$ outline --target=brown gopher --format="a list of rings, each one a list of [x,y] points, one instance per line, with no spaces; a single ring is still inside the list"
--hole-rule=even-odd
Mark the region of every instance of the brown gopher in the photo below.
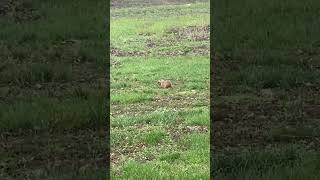
[[[172,86],[172,84],[170,80],[159,80],[158,83],[162,88],[171,88]]]

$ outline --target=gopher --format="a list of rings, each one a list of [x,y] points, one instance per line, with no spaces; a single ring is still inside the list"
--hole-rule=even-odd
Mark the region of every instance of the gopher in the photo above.
[[[171,88],[172,86],[172,84],[170,80],[159,80],[158,83],[162,88]]]

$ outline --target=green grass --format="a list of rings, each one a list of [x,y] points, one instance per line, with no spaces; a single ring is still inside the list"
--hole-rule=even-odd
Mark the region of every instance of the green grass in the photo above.
[[[105,77],[107,66],[105,48],[107,35],[105,22],[106,8],[106,3],[100,0],[88,1],[83,0],[77,1],[62,1],[18,0],[9,5],[12,11],[5,15],[0,15],[0,109],[0,136],[7,136],[3,140],[4,146],[0,150],[0,158],[5,159],[0,169],[2,179],[102,179],[107,174],[99,172],[95,169],[97,159],[104,155],[107,144],[97,139],[99,128],[104,129],[107,102],[105,90],[106,84],[102,81]],[[80,159],[85,162],[89,161],[94,163],[87,163],[85,168],[80,169],[81,163],[75,160]],[[96,146],[93,141],[97,142],[102,146]],[[85,169],[88,173],[80,172]],[[88,139],[81,135],[88,135]],[[85,144],[85,147],[76,145]],[[77,158],[72,157],[78,153]],[[46,135],[49,131],[51,136]],[[76,139],[82,140],[79,143]],[[55,168],[51,164],[56,164]],[[69,149],[65,147],[73,147]]]
[[[195,3],[190,6],[182,5],[172,5],[146,6],[142,8],[128,7],[111,9],[111,49],[116,49],[111,58],[115,65],[111,67],[111,131],[112,163],[111,174],[113,179],[209,179],[209,106],[209,39],[195,40],[194,37],[208,36],[208,32],[200,28],[209,26],[209,10],[208,3]],[[156,82],[161,79],[168,79],[172,81],[173,88],[167,89],[161,89]],[[207,53],[201,53],[194,50],[199,46],[203,46]],[[185,35],[174,33],[176,29]]]
[[[173,179],[171,178],[180,179],[208,179],[208,175],[206,171],[209,171],[209,169],[202,169],[204,168],[197,165],[191,165],[187,167],[182,167],[178,165],[164,162],[158,163],[157,162],[144,164],[139,163],[135,162],[129,161],[125,167],[124,166],[124,170],[125,174],[120,178],[121,177],[116,177],[113,179],[169,179]]]
[[[304,147],[295,146],[285,147],[286,148],[262,150],[260,152],[252,151],[245,152],[241,153],[238,152],[234,154],[222,154],[215,156],[215,164],[212,170],[215,175],[217,179],[263,179],[316,179],[319,175],[318,171],[319,167],[319,152],[306,152]]]
[[[209,115],[209,110],[207,109],[202,108],[198,110],[193,113],[188,114],[185,120],[187,124],[192,125],[209,126],[209,121],[208,123],[207,119]]]
[[[7,68],[6,69],[2,71],[1,81],[7,83],[13,83],[19,86],[29,86],[33,84],[39,83],[58,82],[70,81],[71,79],[72,73],[70,64],[54,63],[49,64],[37,63],[26,63],[24,64],[19,65],[9,64],[5,64],[4,63],[3,68]]]
[[[232,78],[232,82],[236,84],[243,84],[253,87],[257,87],[273,88],[275,87],[288,88],[302,87],[303,83],[312,82],[319,84],[319,80],[315,77],[319,76],[319,71],[315,67],[319,66],[318,56],[319,48],[316,40],[317,32],[320,27],[317,23],[317,19],[313,15],[320,3],[310,0],[302,4],[300,1],[263,1],[258,4],[254,1],[250,0],[246,0],[239,5],[239,2],[231,1],[227,3],[218,3],[214,6],[215,16],[213,16],[213,20],[215,27],[214,46],[218,54],[225,57],[229,57],[238,61],[242,73],[231,73],[225,78]],[[265,6],[260,5],[265,3]]]
[[[157,40],[160,38],[164,38],[165,32],[173,28],[191,26],[197,26],[208,25],[209,19],[208,15],[209,11],[208,4],[202,3],[198,4],[194,4],[187,8],[183,5],[174,5],[156,6],[143,8],[142,11],[149,12],[139,17],[138,19],[141,9],[128,8],[111,10],[114,17],[113,18],[116,23],[111,23],[111,28],[112,30],[110,34],[111,38],[111,45],[115,47],[121,48],[122,50],[133,51],[133,50],[142,51],[147,48],[147,43],[148,37],[142,36],[136,36],[140,33],[158,34],[152,37],[152,39]],[[177,15],[175,14],[171,16],[165,15],[169,11],[173,10],[178,13],[184,11],[188,11],[182,15]],[[116,17],[117,14],[122,14],[120,15],[124,17]],[[175,44],[178,45],[182,45],[180,41]],[[166,48],[171,48],[173,47],[163,46]],[[161,48],[157,48],[153,51],[159,50]],[[190,40],[187,44],[191,44]],[[133,15],[134,13],[134,17],[130,17]]]
[[[120,103],[136,103],[146,101],[150,101],[152,100],[152,96],[147,94],[148,93],[142,92],[139,93],[137,92],[133,93],[127,93],[123,95],[115,95],[111,97],[112,99],[112,101]]]
[[[103,108],[106,106],[104,101],[99,99],[104,97],[98,96],[100,97],[90,97],[90,100],[83,100],[76,98],[60,101],[56,99],[50,98],[46,99],[42,98],[34,98],[26,102],[17,102],[8,106],[9,105],[1,104],[0,118],[1,116],[0,130],[13,130],[17,129],[32,130],[42,130],[55,128],[60,129],[67,129],[87,127],[95,127],[104,124],[105,117]]]
[[[319,179],[318,166],[318,148],[319,127],[317,123],[319,116],[315,113],[319,111],[318,101],[319,95],[319,53],[318,31],[320,26],[316,17],[320,3],[314,0],[308,0],[303,2],[295,0],[291,1],[264,0],[260,1],[249,0],[241,1],[232,0],[216,2],[212,5],[213,47],[218,58],[216,72],[214,102],[217,128],[213,130],[216,141],[211,144],[215,149],[212,163],[215,179],[243,179],[247,180],[254,179]],[[289,147],[293,145],[299,145],[299,149],[292,149],[282,148],[278,151],[276,146]]]
[[[103,35],[105,30],[102,25],[104,14],[98,11],[103,11],[103,6],[99,6],[100,10],[92,11],[102,2],[96,1],[92,2],[58,1],[54,3],[49,2],[31,1],[22,2],[18,1],[16,4],[16,9],[22,9],[21,12],[29,12],[36,13],[38,18],[34,19],[27,19],[20,23],[17,22],[16,16],[21,16],[21,14],[0,17],[0,21],[3,27],[0,31],[0,36],[2,40],[0,44],[1,54],[0,54],[3,59],[0,64],[0,82],[3,87],[9,87],[16,90],[21,97],[26,97],[30,95],[30,88],[34,90],[34,94],[41,94],[41,97],[37,96],[34,100],[31,99],[33,106],[28,107],[26,102],[21,98],[17,99],[13,90],[9,91],[6,97],[7,101],[15,102],[15,104],[9,104],[7,108],[8,112],[3,111],[1,114],[0,123],[3,128],[33,128],[32,121],[43,121],[43,125],[37,126],[47,128],[56,128],[55,123],[51,123],[49,104],[60,101],[60,106],[70,106],[70,112],[66,112],[65,108],[53,108],[52,112],[61,116],[66,116],[57,119],[62,119],[72,126],[83,126],[77,123],[78,119],[87,119],[84,121],[90,121],[85,113],[80,113],[76,116],[76,111],[82,112],[82,109],[90,110],[89,106],[86,106],[88,100],[82,100],[69,101],[69,96],[68,92],[58,88],[59,86],[66,87],[72,82],[78,82],[82,79],[90,83],[96,81],[95,77],[88,80],[87,73],[98,76],[103,77],[104,69],[106,65],[104,57],[104,48]],[[53,87],[53,91],[62,92],[60,96],[64,98],[63,102],[52,96],[53,92],[48,91]],[[37,98],[50,99],[47,103],[40,102]],[[9,119],[13,118],[13,122],[7,123]],[[95,88],[88,84],[90,90]],[[25,113],[30,115],[23,119]],[[7,105],[1,103],[2,107]],[[76,85],[71,85],[71,89]],[[33,109],[38,112],[33,113]]]

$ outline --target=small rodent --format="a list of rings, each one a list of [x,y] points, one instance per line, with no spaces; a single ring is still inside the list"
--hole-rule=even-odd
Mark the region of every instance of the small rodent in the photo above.
[[[172,86],[172,84],[170,80],[159,80],[158,83],[162,88],[171,88]]]

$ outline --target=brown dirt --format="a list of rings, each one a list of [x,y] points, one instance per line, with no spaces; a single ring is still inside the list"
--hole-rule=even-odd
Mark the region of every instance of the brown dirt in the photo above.
[[[316,119],[320,120],[320,105],[312,104],[310,105],[308,105],[304,106],[304,111],[306,114],[308,118]]]
[[[0,153],[6,158],[1,161],[0,170],[2,177],[16,177],[16,178],[29,175],[35,170],[40,169],[44,172],[48,171],[51,172],[55,169],[63,167],[67,169],[69,168],[74,170],[87,169],[101,169],[105,167],[107,163],[106,150],[108,143],[105,139],[105,132],[101,131],[90,130],[71,131],[66,131],[58,133],[52,133],[44,132],[40,133],[23,131],[24,132],[8,133],[2,133],[1,136]]]
[[[145,56],[146,54],[146,52],[138,51],[125,51],[118,48],[111,47],[111,51],[110,49],[111,55],[118,57],[134,56]]]
[[[19,22],[19,23],[36,20],[40,18],[40,16],[37,11],[37,10],[32,7],[31,2],[26,1],[14,0],[1,0],[0,3],[0,16],[9,16],[13,18],[15,22]]]
[[[213,123],[213,136],[212,143],[215,149],[220,150],[230,147],[237,147],[241,148],[246,147],[259,147],[264,146],[268,144],[277,144],[277,142],[268,142],[268,133],[273,129],[279,127],[285,127],[283,123],[288,124],[285,126],[290,126],[290,122],[284,122],[282,115],[283,109],[281,106],[274,104],[269,104],[261,103],[255,107],[251,107],[251,108],[244,104],[216,105],[214,110]],[[319,143],[319,137],[308,137],[303,139],[305,140],[303,141],[310,142],[314,141]],[[304,119],[305,123],[310,123],[308,119]],[[295,141],[295,139],[292,135],[292,137],[288,137]],[[289,141],[285,143],[292,142]],[[319,118],[320,116],[316,117]]]
[[[172,56],[195,55],[210,55],[209,38],[210,35],[209,30],[209,26],[190,26],[182,28],[173,28],[167,31],[165,35],[160,39],[154,39],[150,33],[140,33],[139,36],[147,36],[146,45],[149,49],[145,51],[125,51],[115,47],[111,47],[111,55],[118,57],[135,57],[152,55],[167,56]],[[156,48],[163,47],[169,47],[182,41],[187,39],[191,39],[193,41],[202,41],[207,42],[207,45],[203,45],[191,47],[187,47],[168,51],[160,51]]]
[[[174,34],[175,38],[179,40],[179,39],[183,39],[190,38],[194,41],[209,41],[210,35],[210,33],[209,26],[187,26],[189,27],[179,28],[173,28],[167,31],[166,33],[169,34]]]
[[[195,103],[199,101],[199,97],[203,97],[206,99],[203,99],[204,103],[208,103],[209,105],[209,99],[208,95],[201,94],[195,93],[196,94],[191,94],[187,96],[174,95],[170,95],[165,97],[155,97],[152,102],[143,103],[139,103],[131,104],[127,105],[125,109],[123,109],[122,105],[114,104],[111,107],[111,114],[113,117],[117,117],[119,115],[134,116],[138,115],[142,115],[148,113],[154,112],[154,110],[164,107],[175,110],[182,110],[186,108],[191,107]]]
[[[294,142],[304,144],[309,148],[318,149],[320,142],[320,138],[315,136],[299,138],[290,135],[285,141],[278,142],[276,141],[270,141],[268,135],[270,131],[276,128],[283,128],[293,126],[299,127],[298,123],[302,122],[308,126],[314,127],[315,121],[320,121],[320,107],[316,99],[320,99],[320,94],[318,89],[310,87],[303,87],[296,89],[292,89],[285,92],[287,96],[296,99],[303,96],[302,101],[303,107],[290,107],[296,109],[289,109],[283,104],[289,100],[280,99],[280,95],[273,91],[273,98],[266,98],[262,101],[251,103],[244,102],[236,103],[228,103],[224,102],[220,103],[214,102],[212,106],[213,116],[211,121],[213,130],[211,129],[213,136],[211,140],[212,148],[215,151],[219,152],[226,151],[231,148],[236,149],[246,149],[254,147],[261,147],[277,145],[279,143],[285,144]],[[213,93],[213,98],[228,96],[234,94],[229,90],[235,87],[224,80],[223,74],[238,70],[236,61],[227,60],[216,56],[213,60],[211,73],[212,73],[214,85],[212,85]],[[296,118],[295,122],[287,122],[285,112],[289,110],[289,115],[293,116],[288,118]],[[251,92],[253,96],[258,95],[263,98],[264,95],[258,92]],[[298,108],[302,110],[301,114],[298,110]]]

